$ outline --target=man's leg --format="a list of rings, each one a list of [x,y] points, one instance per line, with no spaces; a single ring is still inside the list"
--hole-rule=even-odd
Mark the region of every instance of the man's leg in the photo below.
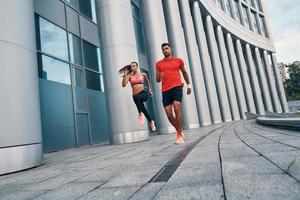
[[[178,134],[182,136],[182,115],[181,106],[181,102],[177,101],[174,101],[173,104],[175,112],[175,120],[177,125],[177,129],[176,129],[178,133]]]
[[[177,131],[177,123],[175,118],[173,114],[173,105],[171,104],[169,105],[164,108],[169,121],[175,128]]]

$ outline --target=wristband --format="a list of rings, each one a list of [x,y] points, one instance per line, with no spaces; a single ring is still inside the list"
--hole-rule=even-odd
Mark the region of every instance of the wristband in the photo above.
[[[193,88],[191,86],[191,84],[187,84],[187,88],[189,89]]]

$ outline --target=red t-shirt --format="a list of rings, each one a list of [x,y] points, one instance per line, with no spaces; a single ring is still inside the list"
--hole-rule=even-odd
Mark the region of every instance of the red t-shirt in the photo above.
[[[164,92],[169,90],[175,87],[182,86],[181,77],[179,71],[180,68],[183,68],[184,64],[183,60],[179,58],[174,57],[170,57],[172,58],[163,59],[157,62],[156,65],[156,70],[163,73],[162,82],[162,92]]]

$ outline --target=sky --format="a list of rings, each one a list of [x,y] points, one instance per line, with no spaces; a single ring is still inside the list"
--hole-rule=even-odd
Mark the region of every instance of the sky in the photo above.
[[[300,0],[264,0],[267,9],[266,11],[268,15],[272,34],[277,53],[277,62],[291,63],[295,61],[300,61]]]

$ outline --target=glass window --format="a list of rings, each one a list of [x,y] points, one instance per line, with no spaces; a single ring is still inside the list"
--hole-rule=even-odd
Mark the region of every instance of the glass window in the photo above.
[[[85,94],[85,90],[83,86],[83,71],[79,69],[74,68],[74,85],[76,101],[76,109],[79,110],[85,110],[87,108],[86,105]]]
[[[62,83],[66,84],[71,85],[70,72],[69,64],[66,63],[52,58],[45,55],[38,54],[38,61],[39,73],[39,77],[44,79]]]
[[[40,17],[39,18],[39,37],[40,35],[39,42],[38,42],[40,46],[38,47],[41,51],[52,55],[62,59],[68,60],[68,52],[67,39],[67,35],[66,31],[59,27]]]
[[[234,11],[236,16],[236,20],[240,23],[241,23],[241,16],[239,10],[239,2],[235,0],[234,1]]]
[[[100,75],[97,73],[96,73],[86,70],[86,78],[87,88],[90,89],[101,91],[100,80]]]
[[[251,13],[252,21],[254,29],[254,32],[259,33],[258,28],[258,24],[256,18],[256,13],[252,12]]]
[[[94,22],[97,23],[96,16],[95,4],[95,0],[79,0],[79,9],[82,14]]]
[[[74,35],[70,33],[69,34],[69,43],[70,57],[70,61],[75,64],[81,65],[83,64],[82,61],[81,44],[81,42],[80,38],[79,38]]]
[[[262,10],[262,8],[260,0],[254,0],[256,5],[256,8],[260,10],[261,12]]]
[[[263,16],[259,16],[259,22],[262,29],[262,35],[266,37],[267,35],[266,27],[264,21],[264,17]]]
[[[225,9],[226,13],[228,13],[231,17],[232,15],[231,7],[229,1],[230,0],[224,0],[225,4]]]
[[[141,15],[140,8],[136,5],[133,2],[131,5],[132,8],[133,18],[135,33],[136,37],[137,47],[140,52],[145,53],[145,49],[144,34],[144,29],[142,20]]]
[[[221,0],[217,0],[216,2],[219,7],[219,8],[224,9],[222,8],[222,4]]]
[[[99,61],[100,59],[98,58],[99,52],[98,48],[95,46],[83,40],[83,52],[85,67],[92,69],[96,71],[99,71]]]
[[[248,14],[247,7],[242,6],[244,7],[242,7],[244,20],[245,21],[245,25],[249,30],[250,28],[250,24]]]
[[[66,0],[66,2],[75,8],[78,9],[78,0]]]

